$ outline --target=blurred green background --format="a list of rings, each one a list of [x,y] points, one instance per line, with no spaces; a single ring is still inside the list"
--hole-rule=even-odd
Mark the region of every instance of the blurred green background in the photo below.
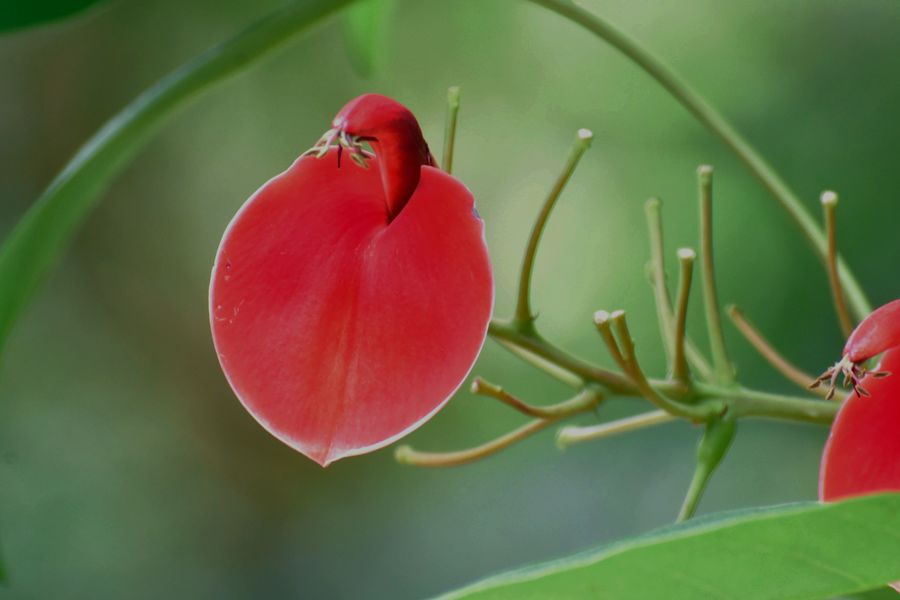
[[[576,128],[591,128],[596,138],[553,216],[538,259],[534,300],[545,335],[584,358],[608,364],[589,319],[595,309],[628,308],[645,368],[658,375],[664,368],[644,266],[647,256],[642,204],[651,194],[663,197],[669,256],[680,246],[697,244],[694,168],[702,162],[716,165],[716,241],[722,300],[738,303],[782,351],[812,372],[837,358],[841,343],[822,268],[786,216],[729,152],[644,74],[594,37],[538,7],[511,0],[402,0],[395,3],[379,72],[365,80],[355,73],[344,50],[339,23],[332,20],[180,112],[116,182],[18,326],[0,364],[0,541],[12,582],[0,597],[158,598],[189,597],[417,598],[438,593],[494,571],[571,552],[671,522],[688,483],[698,431],[682,422],[558,452],[549,431],[483,463],[435,472],[399,466],[388,449],[321,469],[265,433],[236,401],[220,373],[208,334],[206,301],[209,270],[221,231],[247,196],[314,143],[346,100],[369,90],[391,95],[413,109],[434,149],[441,148],[445,89],[460,84],[463,93],[455,172],[476,193],[496,271],[498,315],[509,315],[520,255],[533,217],[556,174]],[[892,0],[790,0],[782,2],[687,0],[677,3],[590,0],[582,3],[638,37],[699,88],[774,163],[817,215],[820,190],[840,191],[840,245],[877,305],[897,296],[900,91],[900,5]],[[278,5],[275,0],[118,1],[71,21],[0,38],[0,237],[5,234],[72,154],[103,122],[159,77]],[[700,512],[815,498],[819,454],[827,432],[821,427],[747,421],[702,504]],[[506,408],[464,393],[406,441],[424,450],[458,449],[503,433],[523,420]],[[562,399],[566,390],[488,342],[475,371],[536,403]],[[792,392],[728,327],[741,380],[755,387]],[[629,399],[610,401],[584,423],[626,416],[647,406]],[[694,310],[690,329],[703,340],[701,312]]]

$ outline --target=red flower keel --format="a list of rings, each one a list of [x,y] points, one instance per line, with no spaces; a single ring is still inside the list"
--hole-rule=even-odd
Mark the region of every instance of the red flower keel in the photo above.
[[[860,363],[889,349],[900,345],[900,298],[884,305],[874,311],[854,329],[847,341],[844,350],[844,355],[855,363]]]
[[[418,426],[439,409],[464,380],[483,344],[493,302],[493,285],[481,220],[475,215],[472,195],[459,181],[437,169],[414,163],[419,175],[409,200],[396,197],[396,187],[385,186],[380,155],[375,158],[375,169],[363,169],[349,162],[338,167],[337,150],[329,150],[322,159],[304,155],[290,169],[264,185],[239,211],[225,233],[214,265],[210,295],[211,325],[220,363],[233,389],[249,411],[269,432],[322,465],[385,446]],[[410,171],[402,155],[394,155],[392,168]]]
[[[871,397],[852,394],[841,408],[833,425],[823,456],[820,473],[820,498],[828,502],[865,494],[900,490],[900,376],[896,375],[882,378],[869,375],[862,382]],[[900,375],[900,350],[894,349],[885,353],[880,368]]]

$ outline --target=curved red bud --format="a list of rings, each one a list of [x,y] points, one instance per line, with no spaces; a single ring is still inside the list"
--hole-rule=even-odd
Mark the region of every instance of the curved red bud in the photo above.
[[[436,412],[464,380],[483,344],[493,303],[492,277],[480,219],[475,215],[472,195],[458,180],[430,166],[421,166],[422,148],[397,169],[416,165],[418,183],[393,218],[387,213],[385,189],[395,190],[392,178],[385,187],[378,171],[348,164],[338,167],[337,150],[325,151],[322,159],[304,155],[285,172],[271,180],[247,201],[226,230],[213,269],[210,296],[211,326],[219,360],[232,388],[252,415],[273,435],[321,464],[380,448],[414,429]],[[373,159],[381,167],[381,154]]]
[[[365,94],[350,101],[343,107],[333,121],[333,128],[369,142],[380,159],[379,166],[389,214],[391,218],[397,215],[409,199],[418,184],[421,165],[436,166],[423,136],[419,124],[412,113],[404,106],[392,99],[378,94]]]
[[[876,373],[867,375],[862,382],[870,397],[853,393],[842,406],[832,426],[831,433],[824,451],[820,473],[820,497],[824,500],[838,500],[843,498],[882,491],[900,491],[900,349],[893,349],[885,353],[879,368],[896,374],[888,377],[878,377]]]
[[[854,329],[847,341],[844,350],[844,355],[851,361],[855,363],[861,363],[891,348],[900,346],[900,298],[884,305],[875,310]]]

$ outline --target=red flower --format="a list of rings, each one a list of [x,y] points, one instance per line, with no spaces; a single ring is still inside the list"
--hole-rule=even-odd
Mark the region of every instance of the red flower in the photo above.
[[[830,501],[877,492],[900,491],[900,349],[892,349],[884,354],[879,367],[898,374],[890,377],[878,378],[870,374],[862,379],[861,384],[871,397],[866,397],[854,392],[842,406],[834,422],[822,459],[820,475],[820,499]]]
[[[237,213],[223,236],[212,273],[210,305],[213,338],[224,373],[245,407],[274,436],[324,466],[340,458],[376,450],[412,431],[440,409],[464,380],[483,344],[493,302],[492,276],[480,221],[470,191],[456,179],[436,168],[416,120],[407,108],[384,96],[368,94],[349,102],[334,119],[333,127],[313,149],[257,191]],[[363,141],[370,143],[375,156],[363,149]]]
[[[851,497],[881,492],[900,492],[900,299],[878,308],[853,331],[845,347],[843,359],[824,375],[833,380],[843,372],[852,382],[854,391],[841,408],[834,422],[822,458],[819,482],[819,496],[822,501],[834,501]],[[859,364],[883,352],[878,372],[866,372]],[[900,582],[891,585],[900,592]]]

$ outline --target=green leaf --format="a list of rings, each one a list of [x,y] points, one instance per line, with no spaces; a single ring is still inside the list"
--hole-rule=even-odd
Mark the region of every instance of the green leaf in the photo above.
[[[352,65],[361,76],[370,77],[377,70],[386,45],[389,16],[393,4],[392,0],[361,0],[346,11],[343,17],[343,30],[345,46]]]
[[[28,27],[68,17],[76,14],[99,2],[99,0],[3,0],[0,4],[0,32]]]
[[[110,120],[85,144],[28,211],[0,247],[0,350],[4,344],[16,320],[40,283],[66,247],[75,231],[98,201],[102,192],[113,178],[171,115],[204,90],[249,66],[292,36],[349,4],[353,0],[303,0],[291,4],[265,17],[229,41],[212,48],[157,83]]]
[[[900,494],[864,497],[834,504],[805,503],[727,513],[672,526],[560,560],[502,574],[449,594],[445,598],[470,598],[487,599],[590,598],[623,600],[652,598],[681,599],[818,599],[870,590],[900,578]]]

